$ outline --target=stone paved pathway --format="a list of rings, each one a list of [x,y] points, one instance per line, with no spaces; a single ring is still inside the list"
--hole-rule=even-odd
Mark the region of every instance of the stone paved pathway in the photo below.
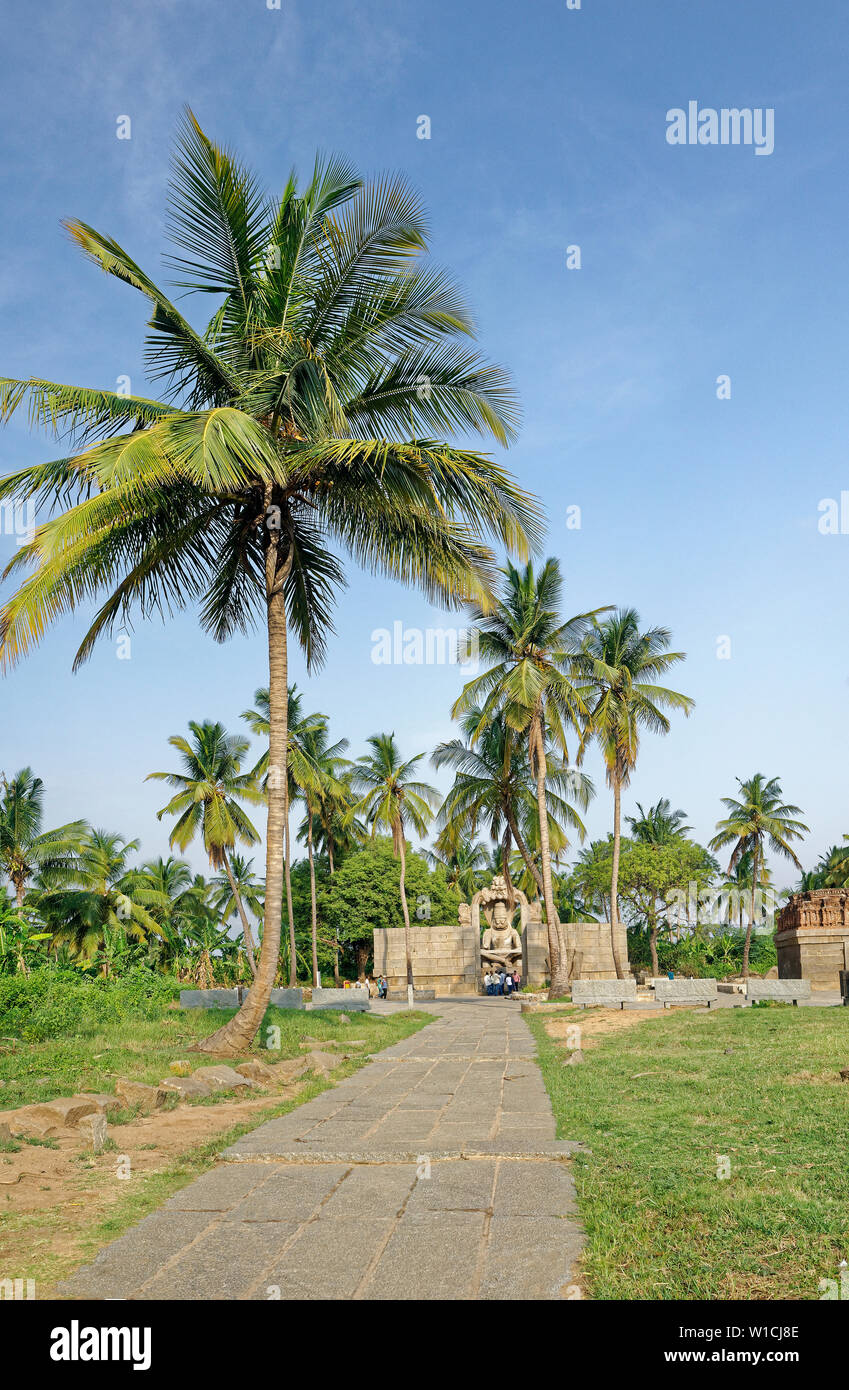
[[[555,1299],[569,1296],[582,1243],[567,1159],[577,1145],[555,1140],[555,1122],[534,1054],[533,1038],[512,1001],[485,1000],[426,1004],[439,1020],[383,1052],[353,1076],[282,1118],[268,1121],[226,1151],[217,1167],[189,1185],[59,1287],[60,1296],[107,1299]]]

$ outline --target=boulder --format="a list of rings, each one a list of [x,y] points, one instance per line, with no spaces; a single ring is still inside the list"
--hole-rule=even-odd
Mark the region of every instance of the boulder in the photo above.
[[[191,1064],[185,1060],[176,1060],[169,1065],[169,1071],[173,1076],[184,1077],[190,1076],[192,1072]]]
[[[171,1094],[175,1094],[183,1100],[208,1098],[213,1092],[211,1087],[195,1076],[170,1076],[159,1083],[159,1089]]]
[[[89,1100],[95,1103],[100,1111],[108,1116],[122,1109],[122,1102],[117,1096],[104,1093],[82,1093],[76,1098]]]
[[[319,1050],[314,1050],[307,1053],[306,1060],[310,1070],[320,1073],[327,1074],[345,1058],[340,1055]]]
[[[76,1128],[81,1120],[91,1114],[102,1114],[101,1108],[91,1097],[76,1096],[72,1097],[61,1097],[49,1102],[41,1102],[26,1108],[32,1120],[36,1125],[41,1124],[45,1127],[59,1127]]]
[[[343,1012],[338,1013],[338,1019],[339,1023],[344,1024],[349,1024],[351,1020],[349,1016]]]
[[[583,1052],[581,1049],[573,1049],[563,1065],[571,1066],[583,1064],[585,1060]]]
[[[121,1078],[116,1083],[115,1089],[116,1094],[126,1107],[139,1107],[143,1113],[148,1113],[162,1106],[166,1097],[166,1093],[155,1087],[137,1081]]]
[[[276,1068],[256,1058],[252,1058],[237,1065],[235,1069],[240,1075],[260,1084],[274,1084],[277,1080]]]
[[[849,1067],[841,1069],[840,1074],[841,1080],[845,1081],[849,1081]]]
[[[0,1143],[9,1143],[13,1142],[13,1136],[10,1127],[5,1123],[0,1123]]]
[[[311,1068],[307,1056],[283,1061],[274,1066],[275,1078],[284,1084],[288,1084],[305,1074]]]
[[[225,1064],[215,1064],[197,1069],[193,1074],[193,1078],[203,1081],[215,1091],[252,1089],[257,1083]]]
[[[31,1113],[41,1109],[41,1105],[32,1105],[7,1113],[7,1119],[13,1130],[14,1134],[36,1136],[42,1138],[50,1138],[62,1135],[65,1131],[64,1126],[53,1119]]]
[[[106,1117],[101,1111],[83,1117],[77,1127],[78,1131],[90,1144],[95,1154],[102,1153],[108,1137],[108,1133]]]

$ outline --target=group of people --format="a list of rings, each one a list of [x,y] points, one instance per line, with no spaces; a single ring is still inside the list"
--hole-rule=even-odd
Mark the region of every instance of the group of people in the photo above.
[[[487,970],[484,976],[484,984],[487,995],[501,995],[510,997],[514,991],[518,991],[521,985],[521,978],[516,970],[512,972],[503,969],[499,972]]]

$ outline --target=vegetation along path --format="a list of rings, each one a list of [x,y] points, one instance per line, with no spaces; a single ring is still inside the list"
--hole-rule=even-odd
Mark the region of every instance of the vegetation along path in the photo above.
[[[582,1244],[568,1159],[578,1145],[555,1139],[555,1121],[535,1055],[535,1043],[514,1002],[498,999],[427,1004],[436,1021],[420,1032],[383,1051],[368,1066],[290,1114],[263,1124],[223,1153],[220,1165],[189,1185],[59,1287],[59,1295],[115,1299],[485,1299],[558,1299],[578,1296],[576,1268]]]

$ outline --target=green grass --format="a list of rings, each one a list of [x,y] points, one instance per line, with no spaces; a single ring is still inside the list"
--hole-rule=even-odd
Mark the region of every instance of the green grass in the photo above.
[[[667,1018],[645,1021],[604,1038],[585,1050],[583,1066],[563,1067],[564,1045],[548,1037],[543,1016],[529,1015],[561,1137],[586,1142],[593,1154],[577,1156],[574,1166],[581,1216],[589,1238],[583,1265],[588,1295],[599,1300],[727,1300],[820,1299],[819,1279],[836,1277],[838,1263],[849,1256],[849,1084],[839,1082],[839,1070],[849,1064],[849,1010],[786,1007],[782,1009],[671,1013]],[[718,1179],[718,1155],[730,1159],[730,1178]]]
[[[158,1018],[125,1018],[79,1026],[72,1036],[59,1036],[41,1042],[23,1041],[7,1036],[0,1043],[0,1079],[6,1083],[0,1092],[0,1109],[4,1110],[81,1091],[113,1092],[117,1078],[128,1078],[154,1085],[169,1075],[171,1061],[187,1059],[194,1070],[217,1059],[190,1051],[192,1045],[221,1026],[233,1013],[199,1010],[163,1010]],[[425,1015],[407,1013],[384,1016],[352,1013],[350,1024],[340,1024],[337,1013],[331,1010],[310,1012],[270,1008],[251,1053],[272,1062],[300,1055],[299,1040],[307,1034],[320,1040],[365,1038],[363,1053],[387,1046],[423,1025]],[[268,1029],[272,1025],[280,1029],[280,1051],[267,1051]],[[135,1112],[128,1110],[109,1119],[111,1124],[132,1118]]]

